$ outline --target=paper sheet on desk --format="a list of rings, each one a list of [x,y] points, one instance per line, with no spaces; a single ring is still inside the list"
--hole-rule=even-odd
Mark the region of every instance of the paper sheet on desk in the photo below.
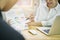
[[[23,23],[19,22],[19,24],[17,21],[11,20],[10,24],[12,28],[18,31],[21,30],[19,31],[23,30],[28,29],[27,25],[26,24],[22,22]]]

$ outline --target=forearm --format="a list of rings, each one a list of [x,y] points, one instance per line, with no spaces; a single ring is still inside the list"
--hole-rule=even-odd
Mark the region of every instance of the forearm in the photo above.
[[[42,26],[42,23],[40,22],[32,22],[28,23],[28,26]]]

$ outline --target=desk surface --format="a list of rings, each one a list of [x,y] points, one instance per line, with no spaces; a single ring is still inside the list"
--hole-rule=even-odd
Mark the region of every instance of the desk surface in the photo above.
[[[33,35],[28,32],[28,30],[25,30],[21,32],[23,36],[24,36],[26,40],[60,40],[60,35],[56,35],[48,36],[37,30],[36,29],[37,35]]]

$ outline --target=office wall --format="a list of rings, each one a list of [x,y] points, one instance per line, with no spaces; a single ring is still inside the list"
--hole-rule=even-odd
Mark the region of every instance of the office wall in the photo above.
[[[20,1],[16,4],[20,5],[20,8],[23,8],[25,15],[26,16],[28,17],[30,13],[34,13],[39,3],[39,0],[18,0]]]

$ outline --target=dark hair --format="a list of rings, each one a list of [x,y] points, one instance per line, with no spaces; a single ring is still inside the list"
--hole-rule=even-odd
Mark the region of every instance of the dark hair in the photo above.
[[[58,1],[60,5],[60,0],[58,0]]]

